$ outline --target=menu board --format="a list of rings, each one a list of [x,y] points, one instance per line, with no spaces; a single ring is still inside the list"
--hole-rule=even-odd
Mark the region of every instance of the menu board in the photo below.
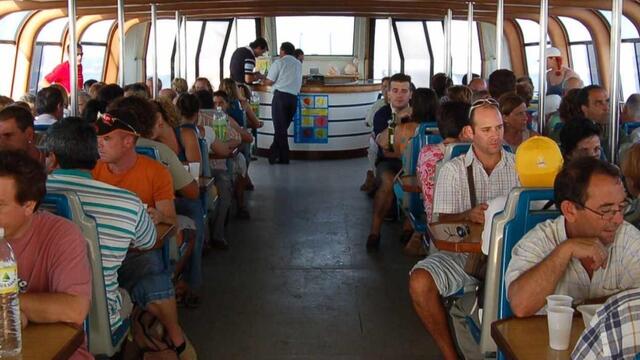
[[[298,107],[294,119],[294,143],[328,143],[328,118],[329,112],[328,95],[307,95],[303,94],[298,96]]]

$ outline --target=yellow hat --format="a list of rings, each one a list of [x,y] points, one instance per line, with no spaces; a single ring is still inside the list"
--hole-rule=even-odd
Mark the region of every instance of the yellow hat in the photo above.
[[[522,187],[540,187],[553,188],[555,177],[561,170],[563,163],[563,158],[560,150],[557,144],[551,138],[540,136],[536,136],[528,139],[518,146],[515,157],[515,165]]]

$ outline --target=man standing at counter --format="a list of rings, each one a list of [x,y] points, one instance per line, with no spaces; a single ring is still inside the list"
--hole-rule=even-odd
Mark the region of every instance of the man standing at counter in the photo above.
[[[283,42],[280,48],[280,58],[274,62],[269,71],[267,79],[262,80],[264,84],[273,87],[272,113],[272,118],[274,126],[274,139],[270,149],[269,161],[271,165],[277,163],[285,164],[289,164],[289,149],[287,131],[292,121],[296,111],[297,105],[297,95],[299,94],[302,84],[302,63],[294,57],[295,49],[294,45],[289,42]]]
[[[253,41],[246,47],[242,47],[235,50],[230,61],[230,70],[231,78],[238,83],[243,83],[250,84],[257,80],[263,79],[263,75],[255,71],[256,61],[256,57],[262,56],[268,49],[268,45],[265,39],[260,37]]]

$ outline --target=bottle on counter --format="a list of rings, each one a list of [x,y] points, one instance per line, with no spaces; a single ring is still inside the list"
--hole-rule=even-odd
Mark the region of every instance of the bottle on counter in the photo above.
[[[8,242],[4,239],[4,229],[0,227],[0,324],[2,324],[2,330],[0,333],[0,358],[11,357],[19,355],[21,351],[21,317],[20,313],[18,291],[19,293],[18,281],[17,263],[12,249]]]

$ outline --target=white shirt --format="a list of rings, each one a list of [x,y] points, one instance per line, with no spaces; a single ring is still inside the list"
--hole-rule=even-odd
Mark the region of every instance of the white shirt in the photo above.
[[[57,118],[48,113],[44,113],[39,115],[35,118],[34,125],[51,125],[57,122]]]
[[[466,155],[455,158],[444,164],[438,175],[434,198],[433,213],[444,214],[455,214],[463,212],[472,208],[467,177],[467,166],[472,164],[473,174],[477,203],[485,203],[489,200],[502,196],[508,195],[512,188],[520,185],[515,169],[515,162],[513,154],[507,152],[503,149],[500,153],[502,157],[489,176],[475,156],[472,145]]]
[[[591,279],[579,260],[573,257],[556,287],[554,294],[568,295],[579,301],[611,295],[625,289],[640,287],[640,231],[627,222],[623,222],[618,229],[614,238],[614,242],[607,247],[608,255],[607,268],[594,271]],[[564,215],[557,218],[540,223],[530,231],[517,243],[512,252],[512,258],[508,266],[505,278],[505,284],[507,291],[511,283],[527,271],[545,259],[558,245],[567,240]]]
[[[273,63],[269,70],[267,78],[275,82],[272,86],[274,93],[276,90],[294,95],[298,95],[302,85],[302,63],[294,57],[290,55],[285,55]]]

